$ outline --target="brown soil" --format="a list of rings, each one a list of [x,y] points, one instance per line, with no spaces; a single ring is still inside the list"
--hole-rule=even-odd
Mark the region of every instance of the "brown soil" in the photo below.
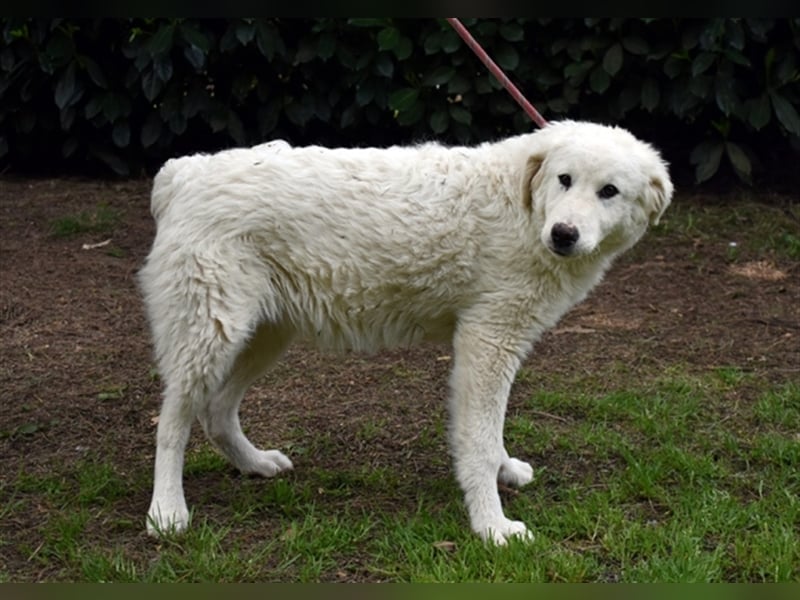
[[[50,473],[96,456],[112,463],[119,474],[150,474],[160,390],[153,368],[149,338],[134,277],[148,251],[153,232],[146,181],[112,182],[0,178],[0,485],[6,487],[22,473]],[[509,408],[547,380],[540,375],[602,373],[609,364],[625,365],[629,373],[641,369],[665,369],[673,365],[700,371],[732,365],[776,382],[797,378],[800,367],[800,264],[783,253],[735,249],[719,231],[711,230],[696,236],[677,226],[647,239],[618,263],[602,285],[539,343],[525,367],[537,377],[517,381]],[[421,427],[409,427],[409,421],[426,422],[442,418],[450,350],[443,345],[388,351],[374,356],[350,355],[331,358],[296,346],[266,379],[252,390],[243,408],[242,420],[253,439],[276,448],[304,444],[319,431],[335,441],[336,448],[293,456],[297,470],[311,462],[334,466],[340,462],[395,466],[410,478],[416,472],[448,469],[444,439],[435,440],[436,450],[417,451]],[[746,238],[750,222],[730,223],[730,207],[711,198],[678,197],[675,206],[722,217]],[[63,237],[55,234],[57,224],[82,213],[92,215],[100,206],[113,215],[108,222],[96,218],[95,229]],[[37,579],[21,557],[0,546],[0,570],[20,579]],[[149,499],[149,482],[145,479],[124,510],[131,521],[142,523]],[[797,225],[796,209],[787,199],[771,197],[756,211],[771,211]],[[23,538],[39,517],[33,513],[30,518],[0,527],[7,544]],[[375,419],[381,415],[381,427],[366,444],[360,426]],[[195,430],[191,444],[203,443]]]

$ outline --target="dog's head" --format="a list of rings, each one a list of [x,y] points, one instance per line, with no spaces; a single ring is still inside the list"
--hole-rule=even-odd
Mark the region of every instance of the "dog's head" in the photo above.
[[[605,255],[618,253],[630,247],[643,235],[649,224],[656,224],[670,203],[673,191],[666,164],[655,149],[636,138],[624,129],[583,122],[566,121],[551,124],[533,136],[535,150],[528,156],[522,178],[523,201],[531,211],[540,230],[540,240],[553,254],[565,257],[590,255],[601,251]]]

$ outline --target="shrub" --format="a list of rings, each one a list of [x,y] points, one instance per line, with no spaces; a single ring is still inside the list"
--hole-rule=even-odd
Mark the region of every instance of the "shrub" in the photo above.
[[[443,19],[27,19],[3,18],[0,57],[0,159],[20,168],[85,169],[100,164],[122,175],[153,169],[169,156],[283,137],[295,143],[357,145],[398,143],[428,138],[464,144],[529,130],[534,126]],[[518,19],[464,19],[475,37],[548,119],[581,118],[620,123],[663,146],[672,162],[692,162],[697,182],[709,179],[727,162],[744,181],[751,181],[755,168],[767,172],[776,157],[800,149],[799,19]]]

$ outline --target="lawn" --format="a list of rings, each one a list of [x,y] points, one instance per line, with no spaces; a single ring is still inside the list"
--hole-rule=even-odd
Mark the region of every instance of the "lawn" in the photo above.
[[[734,197],[679,196],[661,225],[615,267],[597,291],[542,340],[519,373],[510,400],[506,430],[509,451],[534,465],[535,481],[520,490],[501,489],[507,516],[525,521],[536,535],[531,543],[514,542],[504,549],[485,545],[471,533],[445,447],[445,400],[450,348],[439,346],[392,350],[378,355],[323,356],[298,346],[249,394],[241,418],[249,434],[266,446],[280,448],[295,462],[295,471],[270,481],[238,474],[194,431],[187,456],[185,488],[194,519],[187,534],[154,541],[143,532],[149,499],[159,387],[134,278],[152,236],[146,182],[31,181],[7,179],[0,191],[0,356],[0,581],[165,582],[352,582],[799,582],[800,574],[800,210],[788,198],[740,192]]]

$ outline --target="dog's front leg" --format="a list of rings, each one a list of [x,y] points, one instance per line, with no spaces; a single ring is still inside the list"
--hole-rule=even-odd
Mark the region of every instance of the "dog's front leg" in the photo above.
[[[454,364],[451,376],[450,417],[450,442],[456,477],[464,493],[472,528],[483,539],[502,545],[513,535],[529,539],[530,533],[523,522],[508,520],[503,512],[497,486],[498,475],[503,464],[509,460],[503,445],[503,427],[508,396],[520,359],[498,332],[462,324],[454,336]]]

